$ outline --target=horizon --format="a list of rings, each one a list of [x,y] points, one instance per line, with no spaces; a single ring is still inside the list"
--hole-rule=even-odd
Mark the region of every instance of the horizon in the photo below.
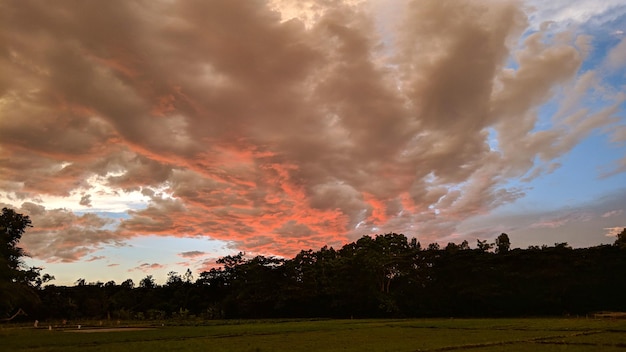
[[[70,284],[56,284],[56,278],[51,278],[50,281],[46,281],[42,286],[44,288],[49,285],[56,286],[65,286],[70,287],[84,285],[103,285],[111,283],[118,285],[124,285],[128,280],[132,280],[133,288],[138,288],[140,283],[145,279],[151,279],[156,286],[167,286],[171,275],[174,278],[196,284],[199,282],[200,276],[213,270],[224,271],[226,266],[217,262],[214,266],[203,271],[194,273],[189,267],[183,272],[171,271],[166,274],[165,280],[161,281],[157,280],[149,271],[139,280],[134,280],[130,278],[118,281],[112,280],[107,281],[97,280],[93,281],[86,277],[79,278],[74,282]],[[428,251],[432,250],[446,252],[449,250],[447,246],[454,243],[457,247],[451,251],[478,251],[495,255],[499,255],[497,249],[498,245],[497,242],[489,242],[485,240],[476,239],[476,241],[487,245],[486,250],[482,249],[475,242],[474,244],[467,242],[467,247],[463,248],[465,240],[461,243],[450,242],[444,245],[436,242],[428,244],[423,244],[417,240],[417,247],[419,251]],[[507,250],[508,254],[513,254],[519,251],[541,251],[558,248],[565,248],[569,250],[590,250],[596,248],[615,247],[619,246],[618,241],[618,235],[613,243],[609,244],[602,244],[586,247],[572,247],[566,242],[549,245],[544,244],[540,246],[536,245],[530,245],[526,248],[522,248],[513,246],[509,243]],[[310,251],[317,253],[327,250],[334,251],[338,253],[347,246],[357,243],[358,239],[352,242],[347,243],[338,248],[324,246],[318,249],[303,249],[298,253],[292,257],[260,256],[268,259],[273,259],[284,260],[278,266],[284,265],[287,261],[294,260],[300,253]],[[254,262],[257,256],[251,256],[244,252],[237,252],[217,259],[222,259],[226,257],[239,257],[246,263]],[[387,234],[365,235],[362,237],[368,237],[374,240],[377,236],[394,235],[400,235],[405,237],[410,248],[413,248],[412,239],[407,237],[402,234],[389,233]],[[440,247],[430,249],[432,244],[436,244]],[[626,227],[621,230],[626,232]],[[191,276],[187,277],[190,272]]]
[[[120,283],[129,278],[136,282],[148,275],[163,283],[169,271],[199,273],[214,266],[218,258],[239,253],[290,258],[302,250],[342,246],[365,236],[397,232],[426,244],[468,241],[473,249],[477,239],[490,241],[507,232],[513,249],[567,242],[574,249],[612,243],[626,225],[626,1],[590,1],[462,1],[451,4],[443,1],[351,0],[333,3],[274,1],[202,1],[74,3],[60,1],[52,3],[0,1],[3,14],[0,91],[0,207],[9,207],[30,217],[34,226],[23,235],[20,245],[32,256],[25,261],[56,277],[54,285],[70,285],[80,279]]]

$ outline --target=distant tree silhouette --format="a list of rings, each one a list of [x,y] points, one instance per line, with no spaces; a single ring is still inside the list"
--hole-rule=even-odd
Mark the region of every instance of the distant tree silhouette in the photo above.
[[[496,248],[496,253],[507,253],[509,250],[511,245],[509,237],[506,233],[503,233],[497,237],[495,242]]]
[[[140,281],[139,286],[140,288],[149,289],[156,287],[156,283],[152,275],[148,275],[141,280]]]
[[[477,239],[477,249],[482,252],[487,252],[493,248],[494,244],[492,243],[488,243],[487,240],[480,241],[482,240]]]
[[[624,228],[622,232],[617,235],[617,238],[614,244],[620,248],[626,249],[626,228]]]
[[[119,285],[113,283],[87,283],[83,279],[71,288],[49,285],[38,291],[43,302],[41,315],[50,318],[180,319],[267,318],[298,317],[340,317],[512,316],[582,314],[597,311],[626,311],[626,302],[623,298],[626,286],[623,274],[626,270],[626,257],[621,246],[626,237],[624,230],[613,245],[574,249],[565,243],[511,249],[508,235],[502,234],[492,243],[477,239],[478,248],[471,251],[466,240],[459,245],[451,242],[443,249],[434,243],[423,250],[415,238],[409,241],[404,235],[392,233],[362,237],[336,250],[325,246],[318,250],[302,250],[292,259],[259,256],[246,258],[244,253],[223,257],[216,262],[222,266],[201,273],[194,283],[189,269],[183,276],[171,271],[165,285],[158,285],[150,274],[135,287],[130,279]]]

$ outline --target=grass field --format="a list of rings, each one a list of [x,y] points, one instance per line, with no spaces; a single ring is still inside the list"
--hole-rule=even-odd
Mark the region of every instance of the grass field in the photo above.
[[[240,351],[244,352],[263,351],[610,351],[626,351],[626,320],[616,319],[583,319],[426,319],[404,320],[319,320],[215,321],[203,322],[195,326],[185,325],[172,327],[168,322],[125,326],[150,327],[144,330],[124,329],[108,332],[99,326],[93,330],[83,322],[80,331],[75,324],[49,330],[45,323],[40,324],[45,328],[21,327],[5,325],[0,327],[0,351],[79,351],[83,352],[100,351]],[[108,328],[119,328],[115,325]]]

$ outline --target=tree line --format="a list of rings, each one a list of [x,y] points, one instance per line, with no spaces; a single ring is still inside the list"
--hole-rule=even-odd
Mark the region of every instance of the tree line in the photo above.
[[[183,274],[169,272],[166,284],[158,285],[150,274],[136,284],[129,279],[119,284],[112,281],[89,283],[80,278],[74,286],[59,286],[45,282],[52,278],[42,276],[37,268],[24,268],[19,259],[24,254],[16,245],[23,231],[16,231],[17,226],[0,227],[3,238],[0,308],[6,317],[19,307],[38,319],[202,319],[316,317],[348,318],[377,317],[452,317],[582,315],[599,311],[626,311],[626,231],[618,235],[614,244],[575,249],[565,243],[524,249],[511,249],[509,236],[503,233],[492,243],[478,239],[473,249],[466,240],[459,244],[449,243],[443,248],[434,242],[424,247],[415,239],[394,233],[363,237],[338,249],[323,247],[318,250],[303,250],[291,259],[264,256],[248,257],[243,253],[223,257],[218,260],[219,267],[203,272],[195,279],[190,270]],[[3,214],[16,215],[12,210],[4,209]],[[29,218],[21,216],[22,225]]]

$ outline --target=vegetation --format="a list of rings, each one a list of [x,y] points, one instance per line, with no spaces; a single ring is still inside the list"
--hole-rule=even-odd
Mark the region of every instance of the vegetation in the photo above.
[[[624,271],[626,273],[626,228],[618,237],[614,244],[574,250],[565,243],[525,249],[512,249],[508,234],[500,234],[494,243],[477,240],[477,248],[471,249],[466,241],[460,244],[450,243],[442,249],[436,244],[430,244],[424,249],[417,240],[393,233],[361,238],[338,249],[324,247],[317,251],[304,250],[291,259],[260,256],[247,259],[243,253],[218,259],[221,267],[204,272],[195,281],[189,269],[183,276],[171,271],[164,285],[158,285],[150,275],[141,280],[137,286],[131,279],[122,282],[92,283],[80,278],[74,286],[43,285],[37,269],[22,269],[20,258],[24,253],[17,246],[18,240],[30,224],[28,218],[4,209],[2,226],[7,245],[2,251],[3,269],[2,284],[36,293],[29,301],[28,311],[31,319],[48,320],[55,319],[152,320],[166,319],[182,321],[229,318],[298,318],[313,317],[336,318],[479,317],[580,315],[601,311],[626,311]],[[17,299],[3,289],[2,302],[7,316],[19,306]]]
[[[511,249],[504,236],[499,236],[496,245],[478,241],[477,249],[470,249],[468,243],[448,244],[443,250],[432,244],[425,249],[417,242],[399,234],[386,234],[373,237],[364,237],[337,250],[324,247],[317,251],[302,251],[291,260],[261,256],[246,258],[243,253],[222,258],[218,262],[222,267],[202,273],[194,282],[190,271],[182,276],[172,271],[164,285],[158,285],[150,275],[141,280],[137,287],[130,279],[122,283],[90,283],[80,280],[72,287],[48,285],[38,291],[43,303],[38,312],[41,318],[152,319],[281,318],[324,317],[330,318],[405,317],[474,317],[580,315],[600,311],[626,311],[626,304],[621,293],[626,291],[626,249],[614,244],[574,250],[563,243],[551,246]]]
[[[107,332],[103,329],[90,330],[73,328],[56,329],[0,329],[0,342],[7,351],[75,351],[86,352],[107,351],[134,352],[162,350],[193,351],[360,351],[442,351],[451,350],[474,351],[622,351],[626,341],[626,324],[621,320],[571,319],[448,319],[382,320],[326,320],[212,321],[202,326],[162,326],[158,324],[151,329],[136,331],[129,329],[123,331]]]
[[[23,308],[33,308],[39,301],[36,291],[44,283],[54,278],[48,275],[40,275],[40,268],[32,267],[26,267],[22,259],[25,255],[23,249],[18,247],[18,243],[28,227],[31,227],[31,222],[28,216],[17,213],[13,209],[3,208],[0,214],[0,320],[10,320],[11,318],[8,314],[12,314],[16,311],[21,313]],[[3,312],[5,316],[1,316]]]

